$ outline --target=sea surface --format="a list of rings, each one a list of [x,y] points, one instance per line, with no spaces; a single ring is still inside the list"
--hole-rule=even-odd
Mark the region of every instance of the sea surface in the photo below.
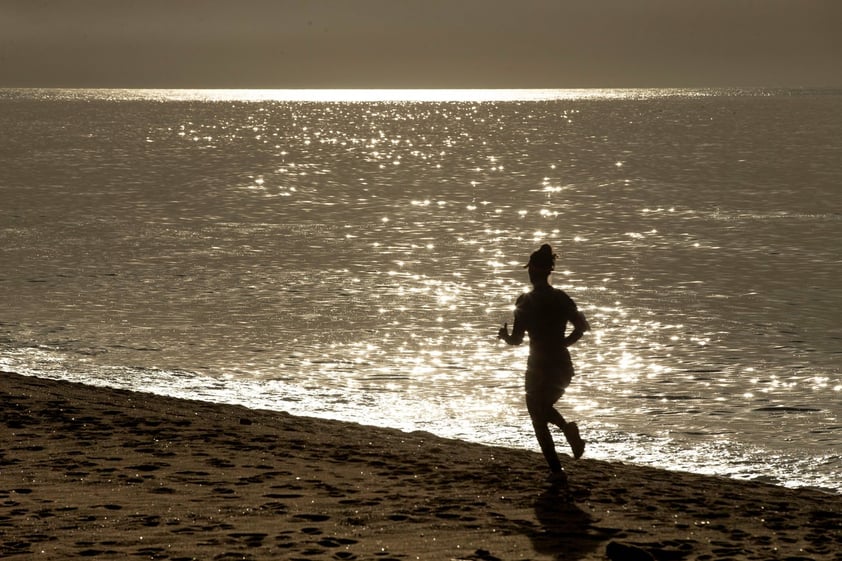
[[[435,433],[464,440],[537,450],[521,393],[527,346],[508,347],[494,337],[529,283],[522,265],[541,243],[552,243],[561,259],[551,281],[574,297],[594,328],[572,350],[578,374],[558,406],[567,419],[579,421],[589,457],[842,492],[842,90],[703,90],[337,91],[0,90],[0,369],[25,374]]]

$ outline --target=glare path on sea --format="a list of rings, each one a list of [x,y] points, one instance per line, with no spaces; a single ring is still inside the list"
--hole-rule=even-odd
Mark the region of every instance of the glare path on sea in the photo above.
[[[834,310],[839,219],[787,189],[791,180],[747,138],[736,142],[727,125],[735,112],[661,96],[644,95],[426,102],[294,102],[274,94],[243,99],[219,91],[201,94],[136,92],[112,102],[142,115],[115,134],[94,110],[78,122],[80,139],[112,138],[119,158],[102,166],[102,150],[74,151],[39,162],[42,185],[84,185],[88,193],[48,193],[38,210],[53,221],[3,231],[21,286],[14,310],[51,313],[15,335],[22,343],[2,358],[5,368],[180,395],[433,432],[459,438],[535,448],[522,399],[522,374],[528,348],[508,348],[494,338],[519,293],[529,289],[522,266],[529,252],[548,241],[562,254],[553,282],[574,296],[595,329],[572,350],[578,374],[558,408],[581,425],[589,441],[588,456],[750,477],[763,465],[771,481],[800,485],[805,462],[832,458],[839,446],[840,373],[832,358],[840,329],[826,310]],[[733,187],[732,177],[749,177],[765,169],[767,181]],[[814,162],[818,155],[789,152],[787,158]],[[14,253],[41,238],[53,244]],[[811,286],[801,283],[801,270],[811,270]],[[689,181],[706,171],[704,189]],[[710,161],[720,162],[722,176],[712,175]],[[794,321],[792,308],[811,321]]]

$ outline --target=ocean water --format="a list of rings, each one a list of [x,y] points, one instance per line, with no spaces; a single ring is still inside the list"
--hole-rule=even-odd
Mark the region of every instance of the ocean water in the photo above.
[[[397,92],[326,91],[0,90],[0,370],[429,432],[472,441],[537,449],[522,401],[522,375],[528,348],[506,346],[494,337],[529,282],[522,267],[529,253],[547,241],[562,255],[551,282],[569,291],[594,328],[572,351],[578,373],[558,409],[581,426],[589,457],[842,492],[842,97],[841,91],[725,90],[437,91]]]

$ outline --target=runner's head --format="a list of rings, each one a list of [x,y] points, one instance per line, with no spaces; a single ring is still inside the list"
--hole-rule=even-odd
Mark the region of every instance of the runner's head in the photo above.
[[[545,280],[554,269],[555,263],[557,256],[552,250],[551,246],[547,244],[543,244],[539,249],[531,254],[528,262],[525,268],[528,268],[530,279]]]

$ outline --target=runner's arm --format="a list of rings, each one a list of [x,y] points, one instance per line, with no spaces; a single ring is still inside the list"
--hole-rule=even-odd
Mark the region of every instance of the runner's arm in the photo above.
[[[577,310],[572,320],[573,330],[565,339],[564,343],[567,348],[575,344],[583,336],[585,332],[590,331],[591,328],[586,318],[582,312]]]
[[[503,340],[510,345],[518,345],[522,343],[525,335],[525,331],[521,323],[516,318],[511,334],[508,333],[508,324],[506,323],[500,329],[498,333],[498,338]]]

